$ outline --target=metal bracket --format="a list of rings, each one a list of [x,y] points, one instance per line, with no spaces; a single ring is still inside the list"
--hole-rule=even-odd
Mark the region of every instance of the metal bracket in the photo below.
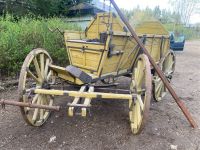
[[[113,44],[109,44],[108,57],[111,57],[112,55],[112,53],[114,49],[115,45]]]

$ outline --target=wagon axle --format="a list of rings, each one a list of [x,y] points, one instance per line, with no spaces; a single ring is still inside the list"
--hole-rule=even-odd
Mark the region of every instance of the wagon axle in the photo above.
[[[87,111],[91,106],[91,100],[94,98],[114,99],[128,100],[132,100],[136,98],[137,98],[137,94],[114,94],[98,92],[94,92],[94,88],[95,87],[91,86],[87,88],[87,86],[82,86],[79,91],[69,91],[44,89],[34,89],[26,90],[26,93],[48,95],[60,96],[62,95],[74,97],[74,100],[70,103],[67,104],[68,110],[68,115],[71,117],[75,115],[73,114],[77,114],[76,112],[76,108],[78,108],[81,110],[80,114],[82,117],[86,117],[87,113]],[[5,105],[9,105],[22,107],[31,108],[43,109],[53,111],[60,111],[62,107],[58,106],[50,106],[46,105],[34,104],[30,102],[19,102],[11,100],[3,100],[3,98],[0,102],[0,103],[4,109]]]

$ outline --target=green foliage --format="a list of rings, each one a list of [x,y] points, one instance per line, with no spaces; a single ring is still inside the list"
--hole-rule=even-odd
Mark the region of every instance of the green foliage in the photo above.
[[[182,25],[168,24],[164,24],[164,25],[168,31],[173,31],[175,34],[175,36],[184,35],[186,39],[186,40],[195,39],[199,39],[200,37],[200,28],[198,27],[186,27]]]
[[[53,59],[55,64],[58,64],[62,66],[67,64],[67,60],[66,49],[64,43],[63,36],[58,32],[50,32],[49,28],[53,29],[58,28],[62,30],[81,30],[78,26],[64,22],[61,18],[54,18],[46,19],[42,18],[36,19],[25,17],[16,22],[13,21],[13,17],[7,14],[6,19],[0,18],[0,75],[13,75],[19,73],[20,67],[21,67],[26,56],[32,49],[37,48],[42,48],[47,49]]]
[[[197,14],[200,7],[200,0],[171,0],[169,1],[172,7],[174,12],[176,12],[176,14],[179,14],[179,19],[183,24],[188,25],[190,23],[190,19],[193,14],[194,14],[196,10],[197,12]],[[175,22],[178,23],[180,22]]]
[[[122,11],[126,16],[133,27],[134,27],[141,23],[145,21],[150,21],[159,20],[165,26],[167,30],[175,33],[175,35],[183,35],[187,38],[185,39],[191,39],[200,38],[200,26],[199,28],[197,24],[196,27],[187,27],[182,24],[181,23],[181,18],[179,14],[175,12],[171,12],[170,10],[162,9],[158,8],[160,7],[158,6],[153,9],[151,9],[148,7],[145,9],[141,9],[138,7],[132,10],[123,10],[122,8]]]
[[[126,16],[129,20],[130,23],[134,26],[140,23],[140,22],[149,21],[158,20],[162,22],[163,23],[169,23],[174,22],[174,20],[178,21],[180,17],[179,15],[175,13],[170,11],[171,10],[162,9],[161,10],[159,6],[157,6],[153,9],[146,7],[146,9],[141,9],[138,7],[134,9],[127,11],[129,10],[126,10],[122,9],[122,11]]]
[[[9,13],[18,16],[23,16],[27,14],[27,13],[31,13],[37,16],[49,17],[56,16],[66,15],[68,11],[68,8],[74,5],[76,5],[83,2],[89,2],[92,0],[15,0],[17,1],[9,0],[0,0],[0,15],[4,13]]]
[[[161,11],[159,6],[156,6],[153,11],[153,15],[155,18],[159,20],[160,19],[161,19],[162,12]]]

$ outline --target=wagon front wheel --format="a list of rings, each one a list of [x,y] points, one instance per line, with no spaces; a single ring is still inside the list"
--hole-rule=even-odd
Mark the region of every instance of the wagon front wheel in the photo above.
[[[165,76],[168,80],[170,83],[172,78],[172,77],[175,70],[175,64],[176,62],[175,55],[172,51],[170,52],[169,52],[161,62],[160,64],[160,68],[161,68]],[[153,95],[154,99],[158,102],[162,100],[162,98],[166,95],[167,91],[167,89],[161,79],[157,74],[158,73],[155,73],[153,83]]]
[[[31,89],[43,88],[44,89],[50,89],[50,84],[54,82],[55,78],[53,77],[53,73],[51,69],[50,71],[49,65],[52,64],[52,60],[47,51],[46,51],[42,49],[35,49],[30,52],[27,56],[22,66],[19,81],[18,90],[19,94],[19,98],[18,98],[20,102],[31,103],[33,104],[53,106],[53,96],[40,94],[35,94],[31,92]],[[35,126],[39,126],[43,125],[48,118],[50,114],[50,112],[51,111],[37,108],[24,107],[20,107],[21,111],[21,113],[25,121],[30,125]]]
[[[152,88],[150,64],[148,59],[146,55],[143,54],[139,56],[135,64],[131,80],[130,88],[130,92],[137,95],[136,97],[129,101],[129,114],[131,129],[133,134],[139,134],[142,130],[146,120],[147,119],[150,105],[151,96],[151,92]]]

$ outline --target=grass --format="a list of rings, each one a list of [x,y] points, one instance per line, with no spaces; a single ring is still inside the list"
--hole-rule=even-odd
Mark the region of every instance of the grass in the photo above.
[[[4,18],[0,18],[0,76],[18,76],[21,67],[26,56],[32,49],[37,48],[43,48],[47,50],[50,54],[55,63],[62,66],[66,65],[68,60],[64,43],[63,35],[58,32],[50,32],[49,28],[53,29],[58,28],[62,30],[81,30],[77,25],[67,23],[63,20],[59,18],[51,18],[47,19],[43,18],[37,18],[37,19],[30,17],[26,17],[22,18],[17,21],[10,15],[8,15]]]

